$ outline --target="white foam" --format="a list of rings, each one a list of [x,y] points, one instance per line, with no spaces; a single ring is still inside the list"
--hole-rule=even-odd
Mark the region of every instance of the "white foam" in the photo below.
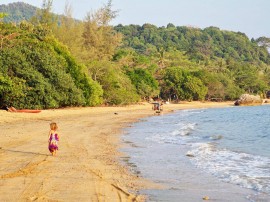
[[[250,188],[259,191],[270,193],[270,159],[266,157],[252,155],[244,153],[240,153],[231,151],[224,149],[218,149],[214,144],[204,143],[193,143],[192,148],[187,154],[195,156],[191,160],[197,167],[211,173],[212,175],[216,176],[224,181],[239,185],[243,187]]]
[[[179,138],[172,136],[165,136],[161,134],[158,134],[154,135],[150,137],[146,137],[146,141],[147,139],[148,141],[157,143],[162,144],[166,144],[164,143],[169,144],[167,143],[172,144],[179,144],[180,142]]]
[[[172,132],[171,135],[175,136],[177,135],[186,136],[191,134],[191,133],[195,128],[197,124],[195,123],[180,123],[176,125],[180,126],[181,127],[177,129]]]

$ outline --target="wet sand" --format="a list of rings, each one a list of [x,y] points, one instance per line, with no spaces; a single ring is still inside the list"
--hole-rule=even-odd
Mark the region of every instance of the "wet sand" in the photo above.
[[[121,139],[122,129],[129,126],[133,122],[137,121],[141,118],[154,115],[151,104],[145,103],[124,107],[116,107],[74,108],[51,110],[45,110],[37,114],[0,111],[0,188],[0,201],[119,201],[145,201],[145,196],[138,194],[138,191],[144,189],[157,189],[159,185],[141,178],[130,172],[128,168],[121,163],[121,158],[125,155],[118,151],[121,147]],[[198,102],[189,102],[185,103],[164,105],[164,109],[163,113],[169,113],[174,110],[183,109],[202,108],[232,106],[232,103]],[[53,121],[58,123],[60,136],[59,149],[57,156],[51,156],[47,148],[49,127],[49,123]]]

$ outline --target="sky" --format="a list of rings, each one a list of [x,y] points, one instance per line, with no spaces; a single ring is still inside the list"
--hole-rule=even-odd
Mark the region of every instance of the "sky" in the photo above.
[[[141,25],[148,23],[155,25],[159,27],[163,26],[167,26],[168,23],[172,23],[176,26],[191,26],[203,29],[210,26],[214,26],[224,30],[239,32],[245,33],[249,38],[257,38],[263,36],[270,37],[270,25],[269,21],[270,17],[270,0],[112,0],[113,10],[118,10],[118,16],[110,23],[113,25],[121,24],[126,25],[132,24]],[[83,20],[87,14],[100,8],[108,2],[107,0],[68,0],[72,7],[73,11],[73,17],[79,19]],[[0,4],[6,4],[20,1],[39,7],[41,7],[43,0],[0,0]],[[63,14],[66,0],[53,0],[53,12],[60,14]]]

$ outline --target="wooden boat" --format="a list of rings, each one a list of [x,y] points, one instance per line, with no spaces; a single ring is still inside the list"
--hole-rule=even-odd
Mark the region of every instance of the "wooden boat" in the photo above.
[[[17,110],[13,112],[17,112],[30,113],[40,113],[41,111],[42,110],[38,110],[24,109],[20,109],[22,110]]]

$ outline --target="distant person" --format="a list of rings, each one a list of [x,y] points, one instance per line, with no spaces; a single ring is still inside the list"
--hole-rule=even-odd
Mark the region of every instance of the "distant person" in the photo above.
[[[158,103],[154,103],[153,108],[153,110],[157,111],[155,110],[160,110],[160,104]]]
[[[48,144],[49,142],[48,148],[52,155],[53,156],[57,155],[56,154],[57,149],[58,150],[59,134],[57,132],[58,127],[56,123],[55,122],[51,122],[53,123],[50,123],[50,130],[48,138]]]
[[[163,102],[161,102],[160,107],[160,111],[163,111]]]

